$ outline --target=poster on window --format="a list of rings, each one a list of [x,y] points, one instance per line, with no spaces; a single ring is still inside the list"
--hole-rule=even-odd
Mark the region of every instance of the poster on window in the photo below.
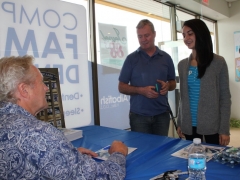
[[[35,57],[34,65],[39,68],[57,68],[58,70],[61,90],[61,96],[63,107],[65,122],[67,128],[89,125],[92,119],[90,101],[90,88],[89,75],[87,35],[86,10],[84,6],[60,1],[40,0],[42,1],[24,0],[17,0],[13,1],[7,0],[0,0],[0,15],[1,19],[0,30],[0,57],[7,56],[16,56],[31,55]]]
[[[126,27],[122,26],[107,24],[98,23],[99,33],[100,51],[100,55],[101,65],[118,69],[121,69],[124,61],[127,55],[128,55],[127,38]]]
[[[240,82],[240,31],[237,31],[235,32],[234,33],[235,48],[234,52],[235,50],[235,80],[236,82]]]

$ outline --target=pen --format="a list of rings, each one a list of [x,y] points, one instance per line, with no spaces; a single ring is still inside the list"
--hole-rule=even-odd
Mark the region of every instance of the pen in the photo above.
[[[107,150],[110,149],[111,146],[109,145],[105,147],[104,146],[103,150]]]
[[[103,150],[107,150],[111,148],[111,145],[109,145],[105,147],[104,146]],[[123,140],[122,143],[124,143]]]

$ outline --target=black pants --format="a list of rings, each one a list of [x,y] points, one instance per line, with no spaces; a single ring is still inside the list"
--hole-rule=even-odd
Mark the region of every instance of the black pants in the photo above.
[[[187,140],[191,140],[191,141],[195,138],[200,138],[203,143],[203,136],[206,142],[207,143],[211,144],[215,144],[219,145],[219,134],[217,133],[218,134],[206,135],[202,135],[197,133],[197,129],[196,127],[192,127],[192,135],[188,135],[184,134],[186,139]]]

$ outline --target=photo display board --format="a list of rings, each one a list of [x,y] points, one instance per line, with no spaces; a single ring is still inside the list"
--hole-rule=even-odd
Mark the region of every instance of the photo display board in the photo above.
[[[58,68],[39,68],[40,72],[42,73],[44,82],[49,89],[46,94],[46,99],[48,104],[48,108],[42,111],[41,111],[37,114],[37,118],[40,120],[47,122],[53,125],[58,128],[65,128],[65,123],[63,110],[60,85],[59,79]]]

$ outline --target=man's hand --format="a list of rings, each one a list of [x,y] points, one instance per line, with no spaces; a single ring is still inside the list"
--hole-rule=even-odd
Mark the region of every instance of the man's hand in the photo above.
[[[148,98],[157,98],[159,96],[159,92],[155,92],[155,86],[151,86],[139,87],[132,86],[128,84],[121,82],[119,82],[119,87],[118,85],[119,91],[119,92],[127,95],[134,95],[139,94],[144,96]]]
[[[169,83],[167,82],[165,82],[161,80],[157,80],[157,82],[161,84],[161,88],[160,93],[162,95],[166,95],[168,93],[169,89]]]
[[[165,95],[169,92],[167,91],[171,91],[175,89],[176,87],[176,81],[174,80],[170,80],[166,82],[165,82],[161,80],[157,80],[157,82],[161,84],[161,88],[160,93],[161,95]]]
[[[147,86],[145,87],[140,87],[139,90],[139,94],[140,94],[148,98],[157,98],[159,96],[159,92],[157,92],[155,91],[155,87],[153,86]]]
[[[80,147],[79,149],[78,147],[78,152],[79,150],[82,154],[86,154],[89,155],[93,157],[97,157],[98,155],[98,154],[88,149],[87,149]]]
[[[123,154],[125,157],[128,153],[128,149],[127,146],[120,141],[113,141],[109,150],[110,155],[111,154],[115,152],[119,152]]]
[[[220,134],[219,137],[219,144],[222,145],[227,146],[229,144],[230,140],[230,136],[228,135]]]

